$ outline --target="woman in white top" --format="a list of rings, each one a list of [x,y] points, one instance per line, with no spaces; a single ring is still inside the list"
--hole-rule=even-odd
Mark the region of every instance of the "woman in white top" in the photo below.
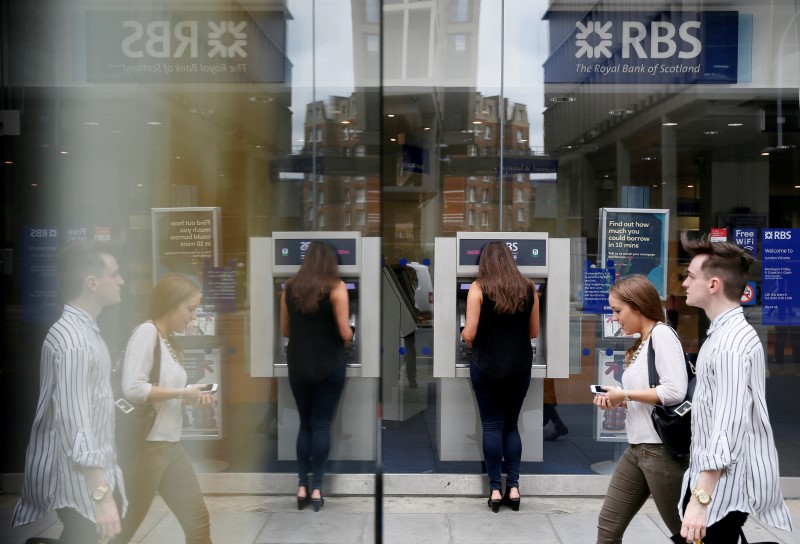
[[[182,430],[182,403],[198,405],[214,403],[213,394],[201,391],[202,384],[187,385],[187,375],[183,365],[182,354],[173,347],[169,340],[170,333],[183,331],[196,316],[196,309],[202,297],[197,285],[182,275],[170,274],[160,280],[154,288],[150,300],[150,320],[137,327],[128,343],[123,364],[122,385],[125,397],[134,404],[152,403],[156,410],[155,422],[136,458],[121,460],[129,501],[128,513],[122,522],[122,532],[114,543],[126,543],[130,541],[150,507],[157,491],[175,515],[184,530],[186,544],[207,544],[211,542],[209,516],[195,472],[187,455],[180,442]],[[160,342],[160,375],[157,385],[151,384],[149,377],[153,364],[155,342]]]
[[[622,388],[604,387],[605,393],[595,395],[594,404],[604,410],[622,406],[627,408],[625,424],[629,446],[621,456],[611,480],[599,517],[597,544],[621,543],[625,529],[651,494],[665,524],[673,535],[680,532],[681,522],[677,507],[680,498],[682,477],[688,466],[688,458],[676,459],[666,450],[652,423],[651,413],[655,404],[673,405],[683,401],[686,395],[688,380],[682,346],[677,336],[669,326],[662,323],[664,313],[657,290],[644,276],[636,275],[620,280],[610,288],[608,299],[615,319],[627,335],[641,335],[625,355],[626,368],[622,378]],[[654,341],[655,364],[660,380],[659,386],[650,389],[648,371],[648,345]]]

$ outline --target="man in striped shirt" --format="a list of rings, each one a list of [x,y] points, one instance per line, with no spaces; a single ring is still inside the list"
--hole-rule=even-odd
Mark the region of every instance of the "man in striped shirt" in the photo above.
[[[38,520],[54,509],[64,526],[59,542],[82,544],[107,540],[120,533],[120,512],[117,502],[124,512],[126,505],[121,472],[116,461],[114,434],[115,409],[110,379],[111,361],[108,349],[100,334],[96,319],[104,307],[120,302],[120,290],[124,282],[115,259],[106,249],[94,242],[76,242],[66,247],[58,256],[58,269],[62,298],[66,300],[62,316],[50,329],[43,344],[40,365],[40,393],[25,462],[25,475],[21,498],[14,512],[12,525],[17,526]]]
[[[753,327],[745,320],[740,301],[754,258],[740,247],[726,242],[710,242],[707,237],[690,241],[684,234],[681,240],[685,250],[693,257],[683,286],[686,290],[687,304],[703,309],[711,323],[697,360],[697,381],[692,410],[692,441],[689,468],[683,479],[684,499],[679,506],[683,520],[681,535],[689,542],[702,541],[707,544],[726,544],[738,542],[742,526],[749,515],[780,529],[791,530],[791,519],[780,489],[778,459],[765,399],[765,358],[762,344]]]

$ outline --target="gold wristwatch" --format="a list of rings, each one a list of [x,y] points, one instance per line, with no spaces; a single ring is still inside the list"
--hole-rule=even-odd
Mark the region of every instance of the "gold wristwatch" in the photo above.
[[[701,505],[705,506],[709,505],[712,500],[712,496],[707,492],[699,488],[695,488],[692,493]]]
[[[95,489],[92,493],[92,499],[96,502],[102,501],[105,496],[110,492],[110,488],[106,485],[101,485]]]

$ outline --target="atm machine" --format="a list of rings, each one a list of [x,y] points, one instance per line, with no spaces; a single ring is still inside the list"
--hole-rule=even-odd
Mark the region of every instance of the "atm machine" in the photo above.
[[[570,276],[570,240],[566,238],[550,238],[548,233],[524,232],[458,232],[455,238],[435,238],[434,292],[436,304],[434,315],[434,377],[440,378],[440,392],[437,410],[437,443],[440,459],[446,461],[481,460],[481,424],[469,378],[470,349],[459,337],[465,322],[467,293],[472,282],[477,278],[480,255],[483,247],[490,241],[503,241],[509,246],[523,275],[535,281],[540,298],[540,336],[532,341],[534,349],[531,364],[531,384],[520,414],[519,428],[523,443],[523,461],[543,461],[543,378],[567,378],[569,374],[569,298]]]
[[[350,322],[355,332],[353,341],[346,347],[347,365],[347,379],[332,430],[330,460],[372,460],[376,457],[378,377],[380,372],[380,317],[381,261],[380,238],[362,237],[360,232],[314,232],[274,232],[271,237],[254,237],[250,239],[249,285],[251,316],[249,348],[250,373],[254,377],[274,377],[278,379],[278,460],[296,460],[295,444],[299,425],[299,418],[289,383],[286,356],[288,341],[280,333],[280,299],[287,280],[297,273],[310,243],[321,240],[333,247],[339,258],[339,273],[349,292]]]

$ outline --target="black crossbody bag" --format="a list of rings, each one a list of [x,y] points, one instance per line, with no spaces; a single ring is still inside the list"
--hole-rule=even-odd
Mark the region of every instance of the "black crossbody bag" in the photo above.
[[[676,458],[682,458],[689,454],[691,443],[691,411],[693,395],[696,383],[695,369],[684,353],[684,358],[688,380],[687,394],[683,402],[671,406],[655,405],[651,415],[654,427],[666,448]],[[650,387],[654,388],[660,383],[658,374],[655,365],[655,354],[653,337],[651,332],[648,353],[648,372]],[[672,331],[677,337],[677,333],[670,327]]]

